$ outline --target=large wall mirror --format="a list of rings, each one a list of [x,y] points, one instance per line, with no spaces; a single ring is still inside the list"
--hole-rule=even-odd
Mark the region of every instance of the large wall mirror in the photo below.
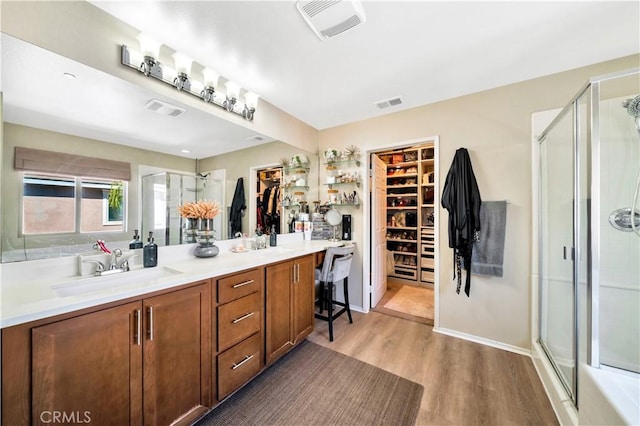
[[[242,220],[243,230],[252,233],[257,221],[251,212],[256,210],[256,170],[278,165],[285,159],[304,154],[309,160],[306,197],[311,200],[318,198],[318,156],[202,111],[171,100],[167,108],[184,109],[183,113],[176,117],[161,115],[144,107],[153,101],[169,102],[164,97],[151,91],[2,33],[2,224],[2,263],[72,255],[89,250],[98,239],[119,247],[131,240],[135,229],[139,229],[144,241],[148,230],[153,230],[161,244],[180,244],[180,220],[175,223],[173,214],[180,202],[212,198],[220,204],[222,212],[218,219],[218,239],[228,238],[228,209],[231,205],[238,179],[243,178],[247,210]],[[129,181],[92,176],[92,172],[62,170],[58,173],[15,169],[15,147],[68,155],[82,168],[102,168],[99,160],[130,163],[131,177]],[[110,204],[115,193],[123,203]],[[166,203],[156,203],[164,190]],[[34,228],[32,221],[38,219],[40,228]],[[171,226],[176,232],[166,233]]]

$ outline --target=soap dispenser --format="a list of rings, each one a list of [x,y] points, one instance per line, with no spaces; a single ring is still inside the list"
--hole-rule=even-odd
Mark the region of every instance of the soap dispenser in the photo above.
[[[275,227],[275,225],[272,225],[271,231],[269,236],[270,240],[270,246],[273,247],[277,246],[277,235]]]
[[[158,249],[157,245],[154,241],[153,232],[149,232],[148,242],[143,248],[143,263],[144,267],[153,267],[157,266],[158,256]]]
[[[129,244],[129,249],[138,249],[143,248],[143,243],[138,232],[140,232],[136,229],[135,231],[134,229],[134,235],[132,240]]]

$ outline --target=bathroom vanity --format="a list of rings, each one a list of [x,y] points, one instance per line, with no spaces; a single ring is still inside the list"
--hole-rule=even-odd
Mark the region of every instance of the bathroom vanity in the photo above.
[[[314,290],[314,268],[317,258],[330,243],[323,241],[299,241],[288,246],[237,254],[225,249],[214,259],[174,258],[174,262],[162,262],[158,273],[149,276],[149,269],[127,272],[106,282],[109,286],[70,291],[75,282],[85,285],[86,279],[69,278],[56,283],[24,282],[21,291],[9,287],[2,302],[2,425],[24,425],[50,422],[53,416],[67,416],[67,421],[101,424],[188,424],[202,416],[307,337],[313,330]],[[59,293],[60,285],[66,285],[64,296]]]

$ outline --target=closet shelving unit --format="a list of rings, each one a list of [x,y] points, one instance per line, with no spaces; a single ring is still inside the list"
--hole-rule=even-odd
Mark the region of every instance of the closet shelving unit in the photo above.
[[[358,208],[360,205],[359,194],[355,188],[360,188],[360,178],[357,171],[353,167],[359,167],[361,163],[359,159],[348,159],[344,160],[331,161],[324,164],[327,171],[327,182],[322,185],[327,188],[328,200],[327,204],[334,206],[354,207]],[[331,202],[331,192],[336,193],[341,201],[335,202]]]
[[[283,183],[283,188],[287,194],[283,198],[282,204],[284,208],[297,208],[307,203],[306,199],[301,202],[300,198],[306,198],[305,195],[309,189],[308,180],[309,168],[308,164],[303,164],[284,168]],[[302,180],[304,181],[304,185],[300,184]]]
[[[393,270],[389,271],[387,275],[423,284],[433,284],[435,273],[435,233],[433,216],[435,210],[436,192],[434,179],[435,163],[433,142],[428,142],[418,146],[377,154],[387,165],[387,205],[386,209],[387,227],[387,250],[392,253],[394,262]]]

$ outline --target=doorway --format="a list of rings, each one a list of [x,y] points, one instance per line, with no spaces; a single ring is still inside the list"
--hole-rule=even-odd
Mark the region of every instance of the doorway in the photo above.
[[[255,230],[262,233],[270,233],[273,229],[278,234],[283,233],[282,228],[282,218],[281,205],[282,195],[281,188],[283,169],[281,166],[269,166],[271,167],[260,168],[255,171],[256,175],[255,210]]]
[[[371,280],[369,299],[369,306],[375,311],[433,325],[436,321],[438,247],[438,137],[432,137],[406,142],[369,152],[370,187],[369,216],[371,225],[369,239],[370,260],[369,269]],[[384,180],[385,192],[379,191],[380,179]],[[380,294],[381,286],[377,285],[385,280],[384,294]],[[385,165],[383,173],[377,165],[381,161]],[[382,220],[382,233],[377,223]],[[386,268],[380,268],[381,263],[385,264]]]

